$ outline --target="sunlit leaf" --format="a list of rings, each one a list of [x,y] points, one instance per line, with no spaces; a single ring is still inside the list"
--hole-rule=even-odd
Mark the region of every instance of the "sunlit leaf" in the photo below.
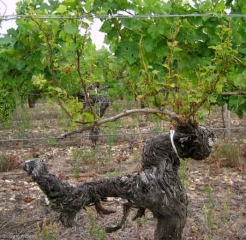
[[[59,5],[58,9],[57,7],[57,12],[62,14],[66,12],[67,11],[67,7],[64,5]]]
[[[66,25],[65,23],[64,30],[66,33],[74,35],[76,32],[77,34],[78,28],[76,25],[76,24],[71,23],[67,23]]]

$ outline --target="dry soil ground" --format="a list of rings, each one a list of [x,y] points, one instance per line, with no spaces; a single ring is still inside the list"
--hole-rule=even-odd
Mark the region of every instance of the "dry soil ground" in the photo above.
[[[0,173],[0,239],[39,239],[46,240],[51,239],[68,240],[110,239],[110,240],[152,239],[155,226],[155,220],[150,212],[147,212],[146,217],[133,222],[130,216],[122,229],[115,233],[105,235],[100,226],[114,225],[121,220],[123,199],[110,198],[104,206],[116,210],[115,214],[104,216],[98,216],[93,207],[81,210],[77,217],[78,226],[67,230],[60,224],[57,214],[51,210],[43,194],[35,183],[28,177],[19,164],[25,160],[39,155],[45,160],[50,171],[64,180],[75,182],[84,182],[96,178],[109,177],[119,174],[131,173],[139,171],[141,158],[141,149],[146,139],[156,134],[155,130],[168,129],[166,123],[155,122],[154,118],[134,116],[121,121],[114,125],[109,124],[100,132],[107,135],[100,138],[97,147],[93,149],[88,139],[81,135],[68,139],[57,141],[53,139],[46,139],[47,136],[58,136],[65,128],[65,123],[59,120],[61,116],[52,109],[47,112],[47,107],[43,108],[39,106],[37,111],[31,114],[17,116],[11,129],[1,129],[1,139],[6,141],[0,143],[1,161],[8,159],[13,167],[16,163],[17,169]],[[189,211],[187,223],[183,235],[183,239],[203,240],[208,239],[221,240],[246,239],[246,129],[246,118],[240,120],[233,116],[232,127],[242,127],[242,130],[233,130],[228,142],[222,142],[223,132],[215,128],[215,134],[217,138],[217,144],[211,157],[205,161],[199,162],[192,160],[186,160],[182,162],[180,174],[185,186],[189,199]],[[206,125],[217,128],[222,126],[220,115],[206,120]],[[32,138],[27,141],[21,140],[22,136]],[[132,209],[131,216],[136,212]],[[19,140],[8,141],[14,138]]]

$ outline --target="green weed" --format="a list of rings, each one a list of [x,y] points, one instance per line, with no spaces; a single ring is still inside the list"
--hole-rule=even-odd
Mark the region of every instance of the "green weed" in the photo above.
[[[89,149],[76,149],[72,151],[73,156],[73,160],[74,174],[75,178],[78,178],[79,176],[81,164],[86,164],[84,165],[91,163],[93,161],[95,154],[95,152],[93,150]]]
[[[215,211],[216,203],[213,198],[212,194],[213,192],[213,188],[210,186],[208,186],[204,188],[204,191],[207,193],[208,201],[204,206],[202,210],[202,215],[204,216],[206,224],[207,224],[208,234],[208,239],[211,240],[212,240],[213,236],[213,232],[212,231],[215,224]]]
[[[182,185],[184,188],[186,190],[188,186],[187,187],[188,183],[187,178],[188,178],[187,169],[187,160],[185,160],[181,159],[179,173]]]
[[[133,222],[135,222],[139,225],[141,226],[147,223],[147,217],[145,216],[143,216],[138,218]]]
[[[118,171],[114,171],[112,172],[108,172],[106,173],[106,177],[111,178],[119,175],[119,172]]]
[[[225,225],[229,220],[230,210],[229,199],[231,195],[231,193],[230,189],[227,189],[226,196],[223,201],[222,206],[221,219],[220,223],[221,221],[222,225]]]
[[[49,146],[54,147],[57,145],[57,140],[55,139],[49,139],[48,142]]]
[[[88,216],[87,227],[89,232],[90,238],[90,240],[105,240],[107,235],[105,231],[101,226],[97,225],[96,220],[96,218],[94,214],[91,209],[89,209],[87,210]]]
[[[36,239],[39,240],[58,240],[58,228],[56,224],[54,223],[47,224],[46,219],[41,226],[38,224],[36,232]]]

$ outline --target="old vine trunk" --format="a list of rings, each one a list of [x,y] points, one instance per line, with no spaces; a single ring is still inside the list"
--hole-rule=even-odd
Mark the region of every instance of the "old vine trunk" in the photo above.
[[[183,229],[186,223],[187,207],[188,202],[187,197],[183,190],[180,179],[178,175],[178,170],[180,163],[180,158],[192,158],[197,160],[201,160],[207,157],[211,153],[212,139],[212,134],[207,128],[189,123],[184,126],[178,126],[175,131],[168,134],[159,135],[147,141],[143,149],[142,156],[142,164],[143,170],[138,174],[120,176],[113,178],[106,178],[76,185],[61,181],[56,177],[48,172],[46,167],[41,159],[33,159],[26,161],[23,167],[47,196],[51,203],[54,210],[60,213],[60,219],[64,226],[70,227],[75,224],[74,218],[77,212],[82,208],[93,204],[97,205],[108,197],[120,197],[127,200],[127,207],[139,208],[141,211],[147,208],[151,211],[157,219],[157,223],[154,240],[167,239],[171,239],[176,240],[181,239]]]

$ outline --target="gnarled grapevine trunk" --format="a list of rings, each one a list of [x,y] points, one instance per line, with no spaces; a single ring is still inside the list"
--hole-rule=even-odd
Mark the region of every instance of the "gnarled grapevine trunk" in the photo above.
[[[175,133],[160,135],[146,142],[142,154],[142,161],[143,171],[137,174],[121,176],[92,181],[83,184],[75,185],[61,181],[56,177],[48,173],[44,163],[39,159],[34,159],[26,161],[23,168],[38,184],[50,201],[54,210],[60,213],[60,220],[66,226],[71,226],[75,224],[74,219],[77,212],[82,208],[106,199],[108,197],[120,197],[129,201],[127,207],[134,207],[143,210],[146,208],[152,211],[157,220],[157,224],[154,239],[158,240],[163,239],[181,239],[182,231],[185,225],[187,210],[187,197],[183,191],[180,179],[178,175],[178,170],[180,163],[179,157],[190,157],[199,160],[203,159],[209,155],[211,150],[212,137],[212,133],[204,127],[196,127],[189,123],[185,126],[178,126]]]

